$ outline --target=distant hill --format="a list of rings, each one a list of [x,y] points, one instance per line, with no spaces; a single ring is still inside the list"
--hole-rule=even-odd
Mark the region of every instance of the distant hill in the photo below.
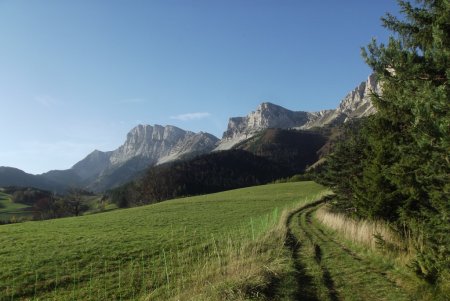
[[[26,173],[19,169],[8,167],[0,167],[0,187],[12,186],[33,187],[39,188],[41,189],[60,192],[65,190],[66,184],[62,184],[45,177],[38,175],[34,175]]]

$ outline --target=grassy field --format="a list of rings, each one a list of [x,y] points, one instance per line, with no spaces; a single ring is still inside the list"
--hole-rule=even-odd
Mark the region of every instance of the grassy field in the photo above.
[[[0,226],[0,235],[2,239],[0,279],[0,300],[139,300],[200,299],[201,290],[209,285],[225,292],[232,284],[221,282],[221,278],[227,279],[242,278],[239,267],[246,264],[241,260],[249,249],[268,254],[272,251],[263,248],[263,244],[254,247],[265,233],[279,222],[282,209],[310,201],[325,191],[324,187],[312,182],[290,183],[266,185],[195,197],[173,200],[153,205],[78,217]],[[245,281],[244,295],[253,295],[250,278]],[[256,257],[251,260],[256,270],[263,264]],[[228,289],[228,293],[232,301],[234,290]],[[246,271],[252,270],[245,266]]]
[[[9,221],[14,218],[18,219],[27,218],[32,218],[33,213],[30,206],[24,204],[16,203],[12,202],[10,195],[0,191],[0,221]]]

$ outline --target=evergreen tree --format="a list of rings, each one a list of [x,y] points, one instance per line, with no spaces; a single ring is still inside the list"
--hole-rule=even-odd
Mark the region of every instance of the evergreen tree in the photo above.
[[[342,131],[339,135],[339,139],[333,149],[333,152],[328,156],[323,168],[324,170],[317,179],[320,183],[331,187],[336,194],[336,202],[333,203],[335,209],[349,213],[356,213],[359,215],[363,215],[354,196],[355,192],[355,182],[361,177],[363,170],[363,164],[365,156],[364,149],[367,143],[363,130],[363,124],[369,120],[363,119],[347,123],[343,127],[340,131]]]
[[[434,282],[448,273],[450,266],[450,202],[449,198],[450,182],[450,162],[449,158],[450,146],[450,109],[449,92],[450,64],[450,2],[446,0],[421,0],[416,6],[406,1],[398,1],[405,17],[402,21],[389,14],[383,19],[384,26],[396,33],[387,45],[379,44],[374,40],[363,52],[366,62],[373,68],[382,84],[382,95],[373,95],[373,102],[378,111],[369,126],[368,144],[362,177],[358,181],[355,192],[357,197],[373,215],[396,221],[406,227],[422,240],[417,245],[418,256],[416,263],[417,271],[427,279]]]

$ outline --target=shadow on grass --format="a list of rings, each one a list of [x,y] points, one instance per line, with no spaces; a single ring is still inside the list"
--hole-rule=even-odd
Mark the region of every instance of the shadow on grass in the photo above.
[[[300,243],[290,229],[289,229],[287,234],[285,243],[288,248],[291,252],[291,255],[294,262],[296,281],[297,287],[295,296],[295,300],[318,301],[317,293],[313,283],[312,277],[307,274],[305,266],[301,262],[299,258],[298,253],[300,249]]]
[[[294,215],[305,209],[315,206],[323,202],[322,200],[312,203],[291,214],[287,220],[287,232],[285,242],[286,247],[290,250],[294,265],[296,279],[296,283],[297,287],[296,289],[295,300],[299,300],[312,301],[319,300],[316,289],[313,282],[313,278],[306,273],[306,267],[302,263],[298,255],[301,247],[301,243],[292,232],[291,228],[289,226],[291,222]]]

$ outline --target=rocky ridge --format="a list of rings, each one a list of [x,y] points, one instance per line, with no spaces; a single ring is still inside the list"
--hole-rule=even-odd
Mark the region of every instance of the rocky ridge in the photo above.
[[[227,131],[224,132],[222,140],[219,143],[216,150],[223,150],[228,149],[237,143],[253,136],[262,130],[269,128],[290,128],[306,123],[309,119],[309,113],[300,111],[301,112],[295,112],[269,102],[264,102],[258,106],[256,110],[252,112],[245,117],[234,117],[229,119]]]
[[[210,134],[201,132],[197,133],[186,131],[174,126],[168,125],[164,127],[160,125],[143,125],[141,124],[132,129],[127,135],[126,141],[120,147],[113,151],[107,152],[103,152],[96,150],[72,167],[72,168],[82,180],[86,180],[105,175],[111,174],[114,169],[121,167],[132,159],[135,165],[138,160],[143,169],[155,165],[179,159],[190,154],[196,154],[209,153],[214,147],[219,139]]]
[[[253,136],[262,130],[269,128],[277,128],[286,129],[290,128],[303,129],[308,129],[330,125],[336,125],[344,123],[353,118],[358,118],[370,115],[376,111],[371,102],[370,97],[372,92],[381,93],[381,87],[377,82],[374,73],[366,81],[362,83],[342,99],[338,107],[333,110],[324,110],[316,112],[292,111],[268,102],[261,103],[256,110],[244,117],[233,117],[229,119],[228,127],[215,150],[224,150],[229,149],[238,143]]]
[[[344,123],[351,119],[365,117],[375,113],[376,110],[371,101],[371,94],[374,93],[381,94],[381,85],[377,81],[375,75],[371,74],[366,81],[362,83],[344,97],[341,101],[338,107],[334,110],[327,110],[311,114],[316,114],[316,117],[311,119],[310,121],[299,127],[302,129],[309,129],[315,127],[322,127],[326,125],[335,125]]]
[[[197,133],[186,131],[174,126],[168,125],[164,127],[160,125],[138,125],[130,131],[124,144],[110,154],[110,162],[112,166],[119,165],[135,157],[140,157],[147,158],[150,165],[161,163],[176,159],[191,152],[209,152],[214,146],[218,139],[212,135],[203,132]]]

